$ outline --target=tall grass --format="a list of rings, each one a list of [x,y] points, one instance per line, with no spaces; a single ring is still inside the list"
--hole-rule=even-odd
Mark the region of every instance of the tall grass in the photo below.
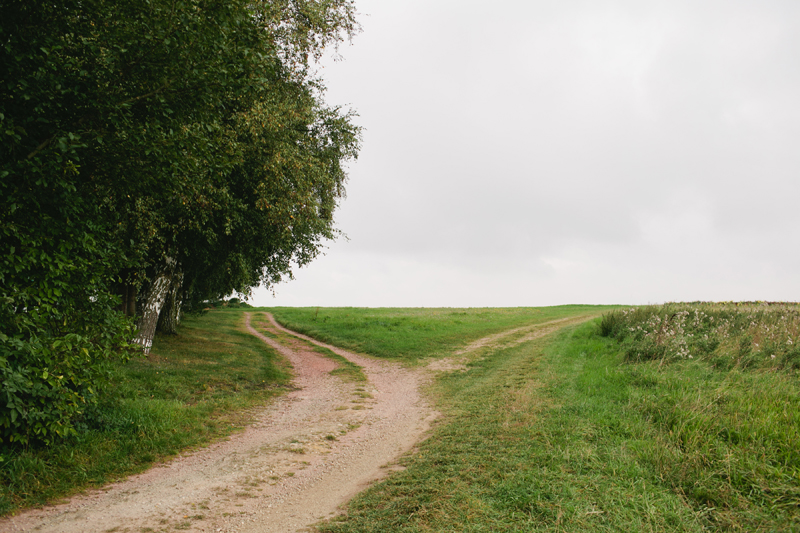
[[[622,350],[626,372],[637,377],[641,385],[633,391],[630,405],[657,428],[659,445],[643,454],[655,465],[662,477],[714,526],[724,529],[745,523],[747,529],[775,530],[791,526],[800,529],[800,386],[799,373],[800,307],[796,304],[721,304],[695,303],[645,307],[605,314],[600,324],[601,333],[617,340]]]
[[[800,304],[764,303],[710,303],[670,304],[612,311],[603,316],[600,326],[601,334],[621,341],[628,360],[640,360],[657,359],[663,362],[682,359],[701,358],[722,369],[755,367],[765,369],[794,371],[800,368]]]

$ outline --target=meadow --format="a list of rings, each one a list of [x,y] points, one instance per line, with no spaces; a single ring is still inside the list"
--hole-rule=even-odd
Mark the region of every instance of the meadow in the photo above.
[[[483,308],[271,308],[271,313],[286,327],[328,343],[354,351],[413,364],[427,359],[444,356],[476,339],[520,326],[535,324],[581,315],[597,315],[609,307],[585,305],[565,305],[551,307]]]
[[[425,392],[442,415],[425,440],[400,460],[404,468],[356,496],[342,517],[318,527],[324,533],[462,531],[800,531],[800,374],[797,347],[800,340],[800,308],[793,304],[723,304],[697,303],[630,308],[582,306],[500,309],[269,308],[281,324],[335,345],[416,366],[453,353],[478,338],[526,325],[585,316],[584,322],[523,343],[494,343],[466,354],[466,370],[438,373]],[[249,422],[253,409],[286,387],[291,373],[271,350],[243,331],[242,310],[229,309],[188,318],[180,336],[158,338],[152,356],[119,368],[116,391],[96,413],[89,413],[80,436],[49,450],[18,449],[2,450],[2,512],[41,503],[143,469],[174,454],[228,435]],[[358,369],[337,361],[349,379],[364,379]]]
[[[395,531],[800,531],[800,463],[798,459],[800,386],[793,355],[797,306],[753,304],[675,304],[611,311],[599,319],[514,348],[488,347],[474,355],[467,371],[442,375],[430,390],[444,416],[427,440],[403,461],[407,469],[365,491],[352,502],[347,515],[320,528],[329,533]]]

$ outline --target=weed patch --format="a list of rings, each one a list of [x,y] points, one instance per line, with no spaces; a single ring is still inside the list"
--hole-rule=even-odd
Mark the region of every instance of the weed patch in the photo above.
[[[762,303],[677,303],[610,311],[603,316],[599,328],[601,335],[617,339],[622,343],[626,359],[630,361],[657,360],[662,364],[684,359],[702,358],[720,370],[757,368],[770,370],[797,371],[800,367],[800,304]]]

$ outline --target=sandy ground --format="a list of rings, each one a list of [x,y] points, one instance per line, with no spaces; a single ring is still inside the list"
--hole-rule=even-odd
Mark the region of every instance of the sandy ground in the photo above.
[[[136,532],[161,531],[218,532],[279,532],[308,531],[312,525],[336,515],[353,495],[398,467],[393,463],[423,438],[436,414],[421,395],[420,387],[434,372],[467,371],[466,363],[487,347],[505,347],[519,344],[588,318],[583,315],[509,330],[471,343],[448,358],[433,360],[427,368],[407,369],[398,364],[351,353],[282,328],[269,313],[246,314],[246,328],[287,358],[294,369],[296,389],[271,403],[258,414],[257,422],[233,437],[98,490],[76,496],[68,502],[0,519],[1,532],[33,531],[48,532]],[[337,363],[313,351],[311,344],[321,345],[363,367],[368,383],[349,382],[330,375]]]

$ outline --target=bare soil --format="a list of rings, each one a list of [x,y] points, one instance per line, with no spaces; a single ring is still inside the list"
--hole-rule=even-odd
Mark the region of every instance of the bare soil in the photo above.
[[[584,315],[510,330],[475,341],[449,358],[434,361],[425,368],[409,369],[398,364],[342,350],[281,327],[269,313],[255,315],[258,330],[251,325],[252,314],[246,314],[246,329],[286,357],[294,369],[293,391],[271,402],[257,414],[257,421],[241,433],[104,488],[79,495],[65,503],[26,511],[19,515],[0,519],[0,531],[81,532],[147,532],[164,531],[215,532],[276,532],[309,531],[312,525],[335,516],[350,498],[376,480],[399,468],[395,461],[421,440],[437,415],[419,391],[434,371],[466,371],[466,362],[483,348],[515,345],[552,332],[568,324],[588,319]],[[361,366],[368,379],[367,383],[348,381],[330,374],[337,363],[314,351],[310,344],[321,345]]]

